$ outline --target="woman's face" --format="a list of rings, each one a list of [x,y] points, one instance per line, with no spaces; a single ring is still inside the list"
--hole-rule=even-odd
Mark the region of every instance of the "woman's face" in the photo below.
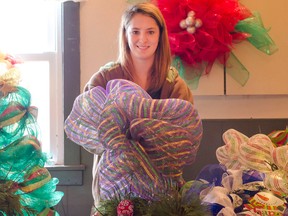
[[[133,59],[142,60],[149,60],[154,59],[155,52],[157,48],[159,40],[160,31],[158,26],[154,19],[148,16],[141,14],[135,14],[131,20],[127,29],[127,36],[128,44],[131,51],[131,55]]]

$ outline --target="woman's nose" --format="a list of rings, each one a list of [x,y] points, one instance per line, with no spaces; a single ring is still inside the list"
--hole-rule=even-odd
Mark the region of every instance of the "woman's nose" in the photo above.
[[[146,42],[147,40],[147,35],[145,33],[141,33],[139,37],[139,40],[142,42]]]

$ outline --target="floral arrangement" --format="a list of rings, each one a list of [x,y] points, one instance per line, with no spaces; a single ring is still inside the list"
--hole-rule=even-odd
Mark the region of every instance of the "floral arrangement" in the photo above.
[[[6,53],[0,52],[0,101],[1,105],[0,110],[0,214],[4,216],[17,215],[29,216],[38,215],[48,216],[53,215],[60,215],[53,208],[63,197],[63,192],[55,191],[58,183],[58,179],[52,178],[48,170],[44,167],[47,157],[41,150],[41,145],[37,137],[39,129],[36,122],[37,108],[30,105],[31,96],[28,90],[18,85],[21,80],[20,72],[17,66],[21,61]]]

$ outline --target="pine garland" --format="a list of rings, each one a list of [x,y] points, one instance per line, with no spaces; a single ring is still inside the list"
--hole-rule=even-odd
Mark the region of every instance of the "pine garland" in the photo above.
[[[212,215],[208,207],[204,205],[202,205],[200,200],[197,196],[188,203],[185,203],[182,198],[178,191],[175,191],[175,195],[170,197],[171,196],[159,196],[159,201],[148,201],[144,199],[136,197],[130,198],[128,197],[126,198],[132,202],[134,207],[133,212],[133,216],[210,216]],[[97,209],[99,215],[104,216],[117,216],[117,207],[121,200],[118,198],[114,198],[114,199],[102,201]]]
[[[159,201],[153,202],[151,206],[150,207],[150,214],[148,215],[155,216],[159,216],[163,215],[170,216],[207,216],[211,215],[209,209],[205,207],[207,206],[201,205],[200,199],[196,197],[193,199],[188,203],[184,203],[182,198],[179,193],[178,193],[173,196],[174,197],[169,197],[163,196]]]

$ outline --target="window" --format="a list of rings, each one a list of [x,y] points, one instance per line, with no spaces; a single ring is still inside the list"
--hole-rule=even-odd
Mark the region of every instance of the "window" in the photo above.
[[[51,163],[64,164],[64,147],[63,142],[64,138],[63,123],[64,119],[63,108],[63,80],[61,38],[62,38],[61,15],[62,12],[61,7],[62,3],[56,1],[38,0],[8,0],[6,1],[1,1],[0,13],[1,25],[2,28],[0,36],[0,50],[5,51],[22,59],[24,63],[20,65],[22,80],[21,85],[29,90],[31,94],[31,105],[38,107],[38,116],[37,121],[40,128],[40,133],[39,140],[42,142],[42,151],[51,154]]]

